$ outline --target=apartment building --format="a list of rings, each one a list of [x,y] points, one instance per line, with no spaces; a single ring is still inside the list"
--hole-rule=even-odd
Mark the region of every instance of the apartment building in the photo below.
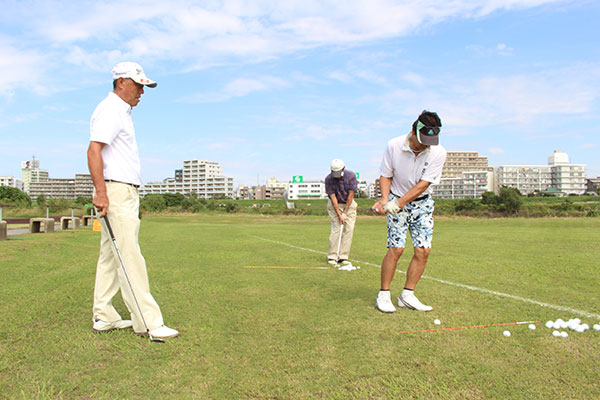
[[[12,176],[0,176],[0,186],[4,186],[16,188],[22,191],[24,191],[24,182],[21,180],[17,179]]]
[[[442,178],[439,185],[433,185],[433,192],[432,196],[436,198],[454,199],[475,198],[481,198],[484,192],[494,190],[494,173],[487,171],[460,172],[459,176],[452,178]]]
[[[484,171],[493,172],[493,167],[488,166],[488,156],[479,156],[478,152],[474,151],[448,151],[443,169],[442,170],[442,178],[452,178],[459,177],[463,172]]]
[[[219,163],[213,161],[203,160],[184,160],[182,169],[175,170],[175,178],[167,178],[160,182],[150,182],[144,185],[140,189],[140,195],[170,193],[179,193],[200,198],[213,198],[222,196],[232,198],[234,197],[233,178],[224,176],[222,168]]]
[[[93,194],[93,182],[90,174],[76,174],[74,178],[49,178],[46,180],[38,182],[30,182],[29,189],[29,195],[32,201],[34,201],[41,195],[47,198],[61,198],[74,200],[80,197],[86,197],[91,198]]]
[[[523,194],[528,194],[537,191],[541,192],[551,188],[566,195],[571,194],[582,194],[586,191],[585,172],[585,164],[570,164],[568,155],[560,150],[555,150],[548,158],[548,165],[505,165],[495,168],[496,180],[495,190],[497,194],[501,186],[517,188]]]
[[[327,198],[325,191],[325,186],[324,182],[320,181],[308,181],[306,182],[290,182],[288,188],[288,200],[309,199],[323,199]]]
[[[33,182],[41,182],[49,180],[49,175],[48,171],[42,170],[40,168],[40,161],[34,159],[32,160],[22,161],[21,163],[23,190],[25,193],[30,194],[30,184]]]

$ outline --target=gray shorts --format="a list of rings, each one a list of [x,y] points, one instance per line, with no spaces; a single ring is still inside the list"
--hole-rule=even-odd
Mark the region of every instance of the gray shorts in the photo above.
[[[405,247],[407,231],[410,231],[413,247],[420,248],[431,248],[434,222],[433,216],[434,208],[434,200],[428,195],[425,199],[419,200],[414,200],[406,205],[398,214],[387,214],[387,222],[388,234],[387,247],[401,248]],[[389,200],[390,201],[398,197],[390,193]]]

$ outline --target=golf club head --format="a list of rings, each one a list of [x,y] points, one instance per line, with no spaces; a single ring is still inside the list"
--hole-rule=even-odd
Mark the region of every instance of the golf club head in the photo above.
[[[160,338],[156,338],[151,336],[149,338],[151,342],[158,343],[165,343],[165,340]]]

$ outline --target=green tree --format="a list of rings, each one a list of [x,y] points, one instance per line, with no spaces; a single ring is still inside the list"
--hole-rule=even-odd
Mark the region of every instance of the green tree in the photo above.
[[[517,214],[521,207],[522,203],[522,197],[520,192],[518,189],[504,186],[500,189],[500,193],[498,197],[499,207],[500,210],[511,214]]]
[[[42,206],[46,205],[46,198],[44,194],[40,194],[36,199],[36,204],[41,207]]]
[[[455,205],[455,211],[471,211],[477,208],[478,204],[475,200],[471,198],[466,198],[468,199],[462,199],[458,201]]]
[[[485,191],[482,195],[481,203],[493,206],[497,204],[498,204],[498,196],[494,195],[496,194],[490,191]]]
[[[185,200],[185,196],[183,194],[179,193],[164,193],[162,195],[165,201],[166,207],[174,207],[181,206],[183,201]]]
[[[79,205],[83,206],[87,204],[91,204],[92,202],[92,198],[90,197],[81,197],[81,196],[76,198],[75,203]]]
[[[7,186],[0,186],[0,202],[5,203],[17,205],[27,206],[31,206],[31,199],[27,194],[16,188],[11,187]]]
[[[159,194],[148,194],[143,198],[142,203],[142,208],[149,211],[156,212],[160,212],[165,210],[167,206],[163,195]]]

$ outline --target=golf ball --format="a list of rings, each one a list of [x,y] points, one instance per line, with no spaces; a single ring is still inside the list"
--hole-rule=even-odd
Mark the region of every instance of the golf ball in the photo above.
[[[441,323],[442,322],[438,319],[436,319],[433,321],[435,325],[440,325]]]
[[[555,329],[552,333],[553,336],[558,337],[562,334],[558,331],[556,330]]]
[[[506,337],[510,337],[511,335],[510,331],[506,330],[503,332],[503,335]]]
[[[564,331],[560,333],[560,336],[564,338],[568,337],[569,336],[567,332],[565,331]]]
[[[552,328],[554,323],[554,322],[550,320],[546,322],[545,326],[548,328]]]
[[[581,325],[580,325],[576,328],[576,332],[581,333],[583,333],[585,331],[585,327]]]
[[[560,326],[561,329],[566,329],[568,327],[568,323],[564,321],[561,321]]]
[[[594,330],[599,331],[600,331],[600,324],[595,324],[593,327]]]
[[[529,324],[528,327],[530,330],[534,330],[536,329],[536,325],[534,324]]]
[[[558,320],[554,322],[553,327],[555,330],[560,329],[562,325],[560,320]]]

